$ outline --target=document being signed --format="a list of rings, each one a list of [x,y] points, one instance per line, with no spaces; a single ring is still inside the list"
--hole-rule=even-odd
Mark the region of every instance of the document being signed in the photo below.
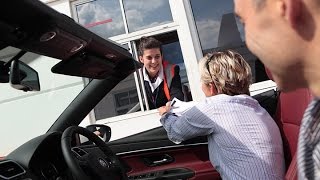
[[[180,116],[191,108],[197,104],[197,102],[189,101],[191,102],[185,102],[180,100],[176,98],[172,98],[174,99],[171,102],[171,108],[170,112],[174,113],[175,115]]]

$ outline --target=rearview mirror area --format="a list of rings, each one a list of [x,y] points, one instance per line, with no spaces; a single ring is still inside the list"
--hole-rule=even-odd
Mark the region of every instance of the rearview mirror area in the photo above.
[[[19,90],[28,91],[40,91],[40,87],[39,78],[37,71],[36,71],[28,65],[16,59],[11,62],[9,77],[9,80],[12,87]]]

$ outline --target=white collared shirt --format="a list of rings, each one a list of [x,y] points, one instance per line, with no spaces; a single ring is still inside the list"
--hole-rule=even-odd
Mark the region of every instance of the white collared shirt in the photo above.
[[[155,82],[153,84],[151,81],[145,67],[143,67],[143,75],[144,81],[147,81],[148,82],[152,92],[154,92],[157,88],[162,82],[164,78],[163,67],[161,64],[158,76]]]

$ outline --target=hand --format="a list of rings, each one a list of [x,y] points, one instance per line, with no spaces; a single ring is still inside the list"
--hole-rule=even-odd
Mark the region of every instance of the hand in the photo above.
[[[101,136],[101,132],[99,130],[95,130],[97,131],[92,132],[98,136]]]
[[[166,103],[166,106],[161,106],[163,107],[158,108],[159,115],[161,116],[170,111],[171,107],[170,105],[170,101]]]

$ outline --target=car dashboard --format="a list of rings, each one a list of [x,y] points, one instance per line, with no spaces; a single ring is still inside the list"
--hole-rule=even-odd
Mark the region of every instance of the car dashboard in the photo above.
[[[60,143],[61,139],[61,133],[55,133],[51,133],[40,136],[33,139],[24,144],[14,151],[7,156],[4,160],[0,161],[0,179],[28,179],[51,180],[57,180],[70,179],[71,175],[68,169],[63,156]]]

